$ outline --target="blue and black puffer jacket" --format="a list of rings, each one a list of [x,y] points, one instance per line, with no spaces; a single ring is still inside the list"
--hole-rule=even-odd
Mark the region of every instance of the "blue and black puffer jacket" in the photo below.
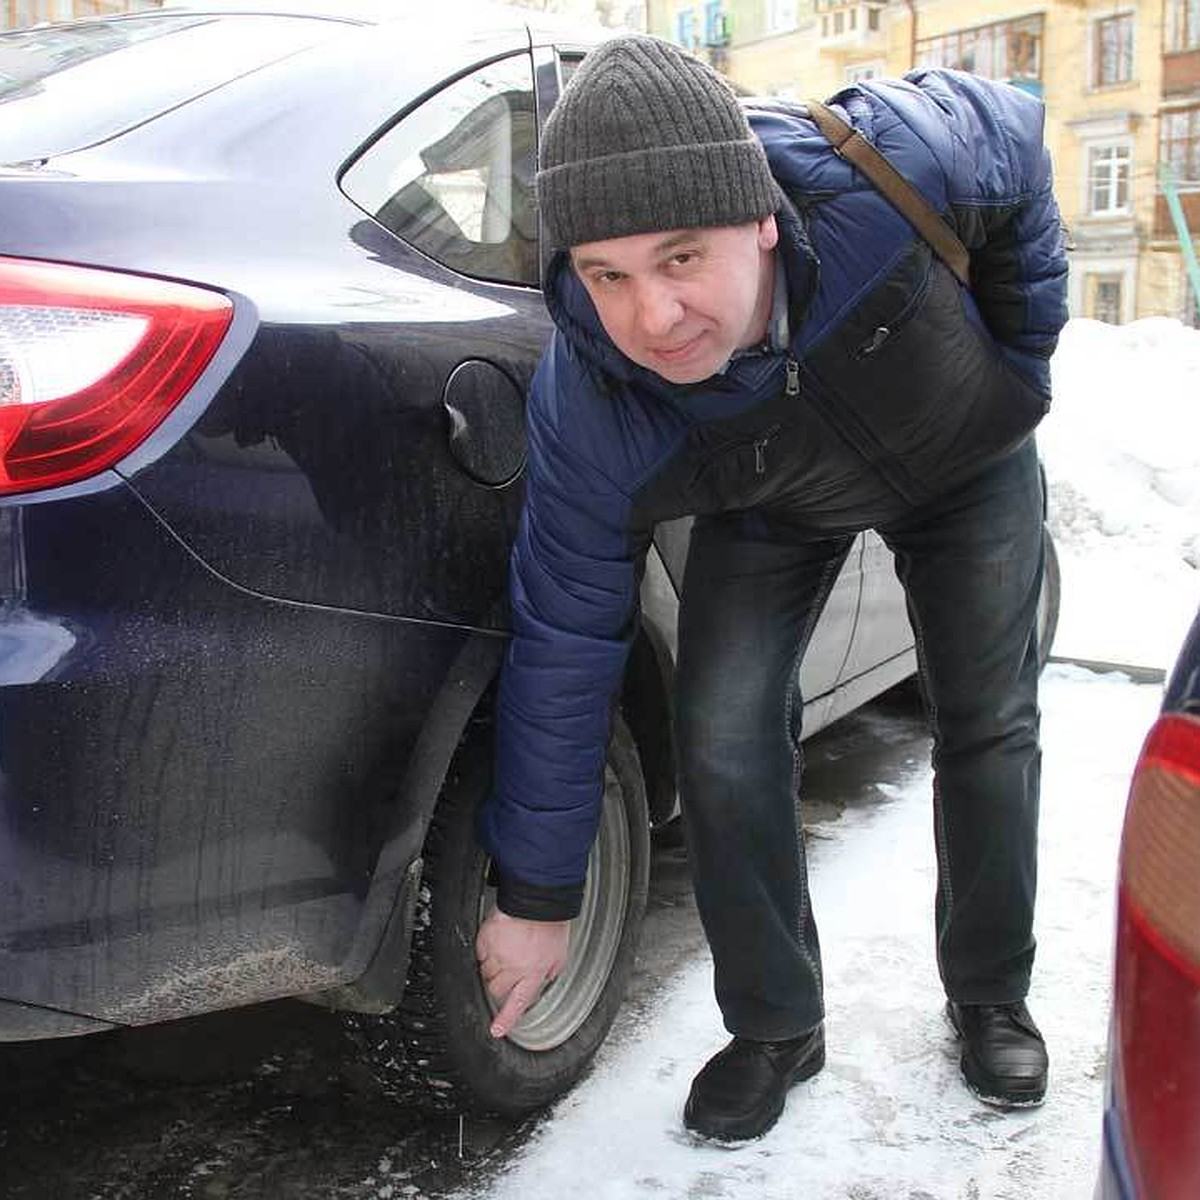
[[[511,560],[512,634],[498,692],[494,787],[480,819],[480,838],[500,869],[500,906],[512,915],[551,920],[575,915],[598,818],[610,717],[636,623],[640,573],[655,522],[679,516],[753,507],[773,510],[812,534],[856,531],[890,520],[967,478],[1026,439],[1049,404],[1049,360],[1065,317],[1066,263],[1039,102],[1016,88],[955,72],[932,70],[851,87],[830,101],[944,216],[971,253],[972,283],[968,292],[870,183],[835,153],[801,105],[752,102],[746,110],[786,200],[777,216],[790,305],[791,341],[786,354],[737,357],[724,375],[697,385],[673,386],[625,358],[609,340],[564,254],[547,269],[546,294],[557,329],[536,373],[529,402],[526,506]]]

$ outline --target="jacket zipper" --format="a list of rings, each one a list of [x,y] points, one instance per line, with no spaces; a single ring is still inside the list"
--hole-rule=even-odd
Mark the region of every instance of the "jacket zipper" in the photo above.
[[[766,473],[766,459],[765,454],[767,446],[779,432],[782,426],[777,424],[767,430],[762,437],[753,443],[755,459],[755,473],[760,476]]]
[[[878,326],[868,340],[859,346],[855,353],[855,357],[861,359],[873,355],[891,335],[892,331],[889,326]]]
[[[785,365],[786,373],[785,396],[793,398],[800,394],[800,367],[798,362],[789,355]]]
[[[783,428],[782,423],[776,423],[764,431],[758,438],[738,440],[727,442],[710,451],[698,464],[693,473],[693,482],[703,474],[713,462],[729,454],[749,447],[753,450],[755,476],[764,476],[767,470],[766,451],[769,444]],[[799,362],[789,355],[785,362],[786,377],[784,393],[787,398],[796,398],[801,392]]]
[[[761,476],[766,473],[766,448],[782,427],[777,424],[766,431],[765,435],[753,443],[756,475]],[[785,364],[786,377],[785,388],[785,396],[792,399],[800,394],[800,370],[799,363],[789,355]]]

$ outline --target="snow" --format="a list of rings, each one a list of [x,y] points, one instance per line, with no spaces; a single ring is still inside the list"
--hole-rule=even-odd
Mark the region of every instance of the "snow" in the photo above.
[[[481,1186],[488,1200],[560,1198],[582,1190],[593,1200],[720,1197],[724,1200],[1023,1200],[1028,1196],[1088,1200],[1096,1178],[1103,1093],[1116,850],[1130,772],[1161,699],[1161,684],[1136,683],[1126,674],[1055,662],[1043,675],[1043,772],[1037,965],[1030,1005],[1047,1038],[1052,1060],[1051,1094],[1042,1109],[1003,1114],[979,1104],[962,1086],[933,959],[932,900],[935,881],[927,764],[876,784],[881,803],[814,830],[809,870],[825,959],[828,1061],[825,1071],[793,1090],[779,1125],[759,1141],[728,1149],[693,1141],[681,1127],[680,1110],[693,1073],[726,1039],[711,992],[711,962],[703,957],[666,984],[640,1035],[606,1044],[588,1078],[561,1102],[503,1174]],[[1119,329],[1081,320],[1068,325],[1053,365],[1057,399],[1039,437],[1051,488],[1051,520],[1063,566],[1063,600],[1056,654],[1165,669],[1173,659],[1200,597],[1200,334],[1169,320],[1149,320]]]
[[[1074,320],[1066,327],[1052,365],[1055,403],[1037,435],[1050,486],[1050,519],[1063,571],[1062,617],[1055,649],[1056,655],[1163,668],[1169,667],[1200,601],[1200,333],[1166,318],[1149,318],[1119,328],[1088,320]]]

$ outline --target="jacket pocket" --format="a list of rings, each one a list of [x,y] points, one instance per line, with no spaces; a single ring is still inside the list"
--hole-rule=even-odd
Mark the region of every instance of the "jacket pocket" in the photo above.
[[[1046,411],[1048,400],[1010,366],[989,334],[970,319],[966,294],[951,272],[920,242],[819,347],[807,364],[819,384],[825,415],[902,496],[919,503],[983,467],[1024,440]]]
[[[686,487],[687,493],[702,505],[704,509],[742,507],[754,503],[765,489],[774,473],[776,455],[771,450],[778,449],[782,423],[776,422],[755,433],[724,442],[714,447],[697,460]]]
[[[893,340],[903,334],[905,327],[920,311],[930,289],[932,272],[932,255],[923,253],[911,255],[911,262],[904,262],[884,283],[878,294],[873,294],[860,310],[847,319],[857,332],[853,337],[863,334],[866,327],[878,318],[879,322],[851,349],[851,358],[862,361],[884,352]]]

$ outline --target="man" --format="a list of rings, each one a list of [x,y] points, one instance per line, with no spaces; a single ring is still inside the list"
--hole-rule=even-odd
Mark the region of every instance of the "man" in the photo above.
[[[694,1079],[683,1120],[696,1134],[729,1141],[761,1135],[777,1120],[789,1088],[824,1065],[822,970],[795,807],[800,763],[797,664],[855,533],[873,526],[891,546],[907,596],[934,735],[937,959],[969,1086],[1000,1107],[1040,1103],[1048,1080],[1046,1047],[1023,1002],[1030,984],[1039,774],[1036,613],[1043,561],[1041,481],[1030,432],[1049,404],[1048,360],[1064,319],[1065,264],[1038,102],[1012,87],[939,70],[850,88],[838,98],[843,113],[945,217],[972,255],[968,292],[899,212],[833,149],[801,105],[771,104],[744,111],[714,72],[665,41],[634,35],[608,42],[584,59],[545,126],[537,188],[545,228],[555,247],[545,290],[557,331],[537,371],[530,400],[527,504],[512,560],[513,635],[498,694],[496,787],[481,817],[481,838],[499,867],[499,906],[476,940],[482,975],[500,1008],[491,1033],[503,1037],[564,961],[597,819],[610,712],[634,628],[640,570],[655,521],[696,513],[681,603],[676,705],[679,784],[698,908],[714,954],[716,996],[732,1040]]]

